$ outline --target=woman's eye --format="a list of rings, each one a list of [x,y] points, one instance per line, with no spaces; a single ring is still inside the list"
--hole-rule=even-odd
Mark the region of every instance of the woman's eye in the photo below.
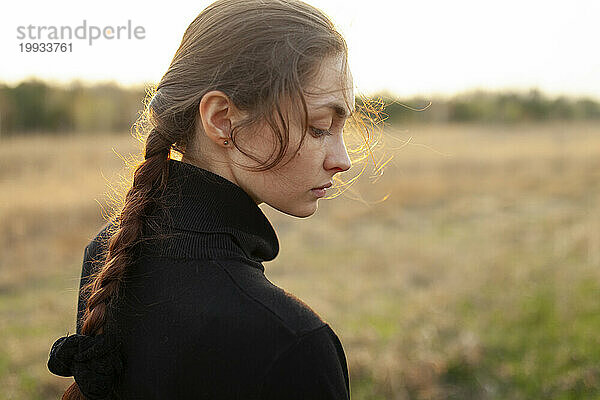
[[[331,135],[331,132],[328,130],[324,130],[313,127],[311,127],[312,132],[317,136],[330,135]]]

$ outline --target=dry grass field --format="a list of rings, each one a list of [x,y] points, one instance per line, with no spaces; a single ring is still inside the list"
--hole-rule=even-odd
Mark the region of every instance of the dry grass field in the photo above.
[[[386,145],[395,156],[377,182],[370,182],[367,171],[354,187],[366,202],[352,200],[349,192],[332,200],[321,200],[316,215],[306,219],[293,218],[261,205],[278,233],[281,246],[279,257],[264,265],[267,278],[305,301],[336,329],[347,353],[353,399],[600,399],[600,123],[552,123],[512,126],[456,125],[418,125],[388,130]],[[103,224],[102,207],[107,201],[107,182],[116,182],[123,162],[111,149],[121,154],[137,151],[137,143],[127,134],[0,139],[0,399],[56,399],[72,381],[54,376],[45,369],[49,349],[55,338],[73,331],[78,283],[84,247]],[[375,202],[387,194],[387,201]]]

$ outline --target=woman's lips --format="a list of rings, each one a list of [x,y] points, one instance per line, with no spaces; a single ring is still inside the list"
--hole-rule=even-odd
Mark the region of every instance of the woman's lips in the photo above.
[[[311,190],[315,196],[320,197],[321,197],[325,196],[326,192],[326,189],[324,188],[320,188],[322,189],[311,189]]]
[[[315,189],[323,189],[328,188],[332,186],[332,182],[329,182],[325,184],[318,187],[312,188]]]
[[[329,182],[319,187],[311,189],[311,190],[317,197],[321,197],[325,196],[326,192],[326,188],[330,187],[332,186],[332,182]]]

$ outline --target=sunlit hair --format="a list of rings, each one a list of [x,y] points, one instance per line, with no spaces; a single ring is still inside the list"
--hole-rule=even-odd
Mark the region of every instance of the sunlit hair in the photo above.
[[[109,306],[116,297],[127,267],[131,263],[135,248],[142,240],[150,221],[146,218],[150,209],[161,206],[161,195],[166,187],[169,158],[180,159],[199,128],[199,102],[208,91],[217,90],[224,92],[238,108],[249,116],[237,126],[232,127],[231,140],[238,150],[260,165],[252,167],[240,166],[249,170],[266,171],[278,165],[288,151],[289,137],[289,110],[282,109],[283,104],[297,104],[303,130],[300,147],[308,129],[308,114],[303,89],[318,72],[322,61],[328,57],[341,57],[343,64],[342,88],[348,84],[348,52],[346,42],[327,16],[317,9],[298,0],[219,0],[206,8],[191,22],[169,67],[157,86],[147,91],[143,112],[134,126],[135,135],[143,146],[140,159],[133,161],[133,180],[125,195],[108,218],[113,224],[105,253],[105,262],[82,291],[88,302],[83,318],[81,334],[96,335],[102,333],[106,323]],[[346,124],[357,134],[354,146],[348,145],[349,156],[359,162],[370,159],[377,165],[373,152],[381,133],[377,126],[379,111],[376,104],[362,102]],[[253,125],[266,122],[279,144],[277,154],[265,161],[236,144],[236,135],[241,132],[252,134]],[[63,395],[63,399],[85,399],[74,382]],[[345,98],[348,107],[352,108],[355,99]],[[338,187],[340,193],[347,188],[343,182]]]

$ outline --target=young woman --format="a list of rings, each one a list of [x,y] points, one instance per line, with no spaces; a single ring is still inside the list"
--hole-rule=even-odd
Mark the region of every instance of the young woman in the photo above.
[[[73,376],[75,381],[66,391],[62,399],[350,399],[348,368],[341,342],[330,326],[300,300],[271,283],[265,276],[262,262],[273,260],[280,250],[277,235],[258,205],[264,203],[292,216],[307,217],[313,214],[336,174],[348,170],[351,164],[341,132],[355,105],[345,41],[322,12],[298,0],[219,0],[201,12],[188,28],[174,57],[147,107],[145,160],[138,166],[121,210],[85,249],[76,334],[59,338],[52,347],[47,367],[56,375]],[[182,155],[181,161],[171,158],[173,150]]]

